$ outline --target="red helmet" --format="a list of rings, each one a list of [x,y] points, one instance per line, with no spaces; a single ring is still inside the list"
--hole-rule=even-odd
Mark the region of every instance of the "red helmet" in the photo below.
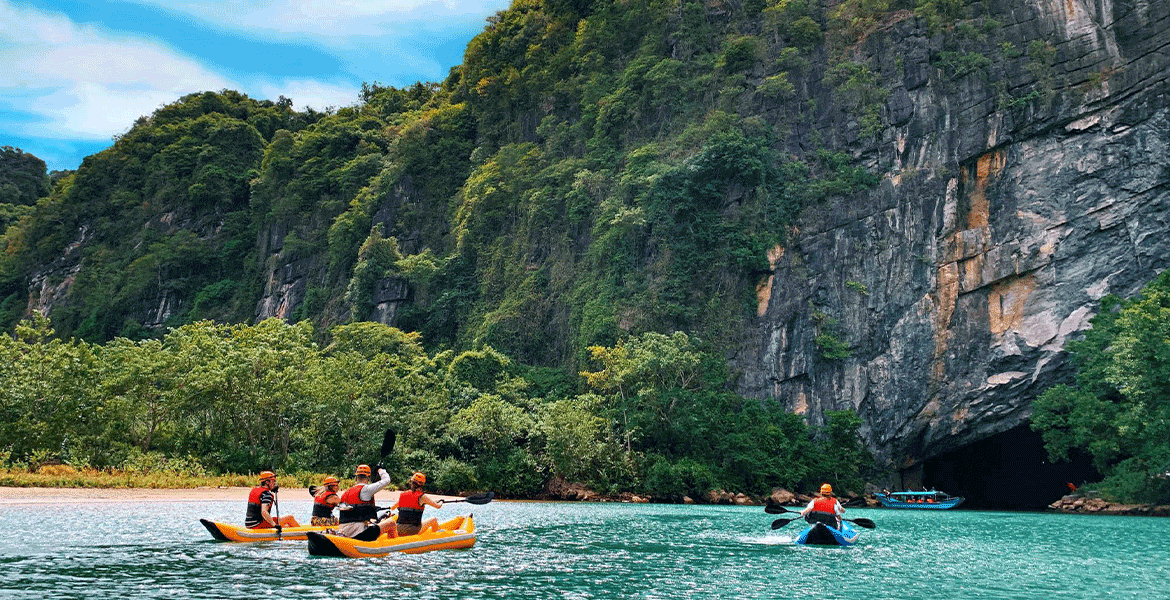
[[[271,471],[262,471],[259,475],[259,482],[262,483],[267,480],[276,478],[276,474]]]
[[[362,476],[367,476],[367,477],[371,475],[371,468],[367,465],[363,464],[356,467],[355,475]]]
[[[426,484],[426,475],[421,472],[415,472],[411,477],[410,481],[417,484],[422,485]]]
[[[339,485],[340,482],[338,478],[331,476],[329,476],[323,479],[323,485],[327,486],[330,485]]]

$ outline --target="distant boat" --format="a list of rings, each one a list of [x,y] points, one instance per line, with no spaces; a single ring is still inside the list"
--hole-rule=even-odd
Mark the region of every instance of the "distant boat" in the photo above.
[[[885,492],[879,492],[875,494],[883,506],[891,508],[924,509],[943,510],[957,507],[965,500],[961,497],[950,496],[946,493],[934,490],[927,491]]]

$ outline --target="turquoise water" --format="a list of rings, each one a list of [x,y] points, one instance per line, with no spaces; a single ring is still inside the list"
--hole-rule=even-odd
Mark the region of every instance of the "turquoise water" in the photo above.
[[[847,516],[872,518],[879,528],[865,531],[854,548],[823,548],[794,546],[798,522],[775,532],[768,527],[775,517],[756,507],[496,502],[483,506],[452,505],[434,513],[443,518],[474,511],[480,535],[474,549],[359,560],[309,557],[302,541],[237,544],[213,542],[197,519],[239,522],[244,499],[239,502],[90,503],[0,507],[0,597],[43,598],[356,598],[531,598],[596,599],[609,598],[849,598],[915,600],[1057,598],[1170,598],[1170,519],[965,511],[933,512],[852,509]],[[284,500],[281,511],[306,520],[310,503]]]

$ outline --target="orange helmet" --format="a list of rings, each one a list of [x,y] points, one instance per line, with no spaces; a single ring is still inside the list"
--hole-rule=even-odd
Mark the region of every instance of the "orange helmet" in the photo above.
[[[423,486],[426,482],[426,475],[421,472],[415,472],[412,476],[410,480],[412,482]]]
[[[833,495],[833,490],[830,484],[826,483],[820,487],[820,494],[823,495],[829,496]]]
[[[367,465],[363,464],[356,467],[355,475],[362,476],[367,476],[367,477],[371,475],[371,468]]]
[[[274,472],[265,470],[267,471],[262,471],[259,475],[259,481],[262,483],[267,480],[276,478],[276,474]]]
[[[330,485],[338,485],[340,482],[338,478],[331,476],[329,476],[323,479],[323,485],[327,486]]]

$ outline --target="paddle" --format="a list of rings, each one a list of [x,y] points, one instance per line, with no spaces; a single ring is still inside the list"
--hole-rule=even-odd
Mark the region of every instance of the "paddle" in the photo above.
[[[391,454],[394,448],[396,440],[396,433],[391,429],[387,429],[384,433],[384,435],[380,449],[380,459],[374,472],[374,475],[377,475],[377,471],[382,468],[382,462],[387,456]],[[315,497],[320,488],[314,485],[309,485],[308,490],[311,496]]]
[[[484,492],[464,498],[453,500],[440,499],[440,503],[443,504],[461,502],[468,502],[469,504],[482,505],[489,503],[494,498],[495,494],[494,492]]]
[[[876,528],[875,522],[867,518],[860,518],[852,519],[842,518],[842,520],[853,523],[863,528],[872,529]],[[765,512],[771,514],[779,514],[788,513],[799,514],[799,511],[793,511],[777,505],[765,505]],[[778,529],[785,526],[791,521],[799,519],[798,517],[787,519],[778,519],[772,522],[772,529]]]
[[[865,529],[876,529],[876,523],[870,519],[866,518],[861,518],[851,519],[843,518],[842,521],[853,523]],[[781,528],[793,521],[802,519],[800,517],[793,517],[795,518],[783,519],[778,519],[772,522],[771,527],[773,530]]]
[[[278,500],[278,493],[279,487],[277,484],[272,491],[273,495],[273,507],[275,510],[277,537],[278,541],[282,540],[282,526],[280,520],[280,516]]]

